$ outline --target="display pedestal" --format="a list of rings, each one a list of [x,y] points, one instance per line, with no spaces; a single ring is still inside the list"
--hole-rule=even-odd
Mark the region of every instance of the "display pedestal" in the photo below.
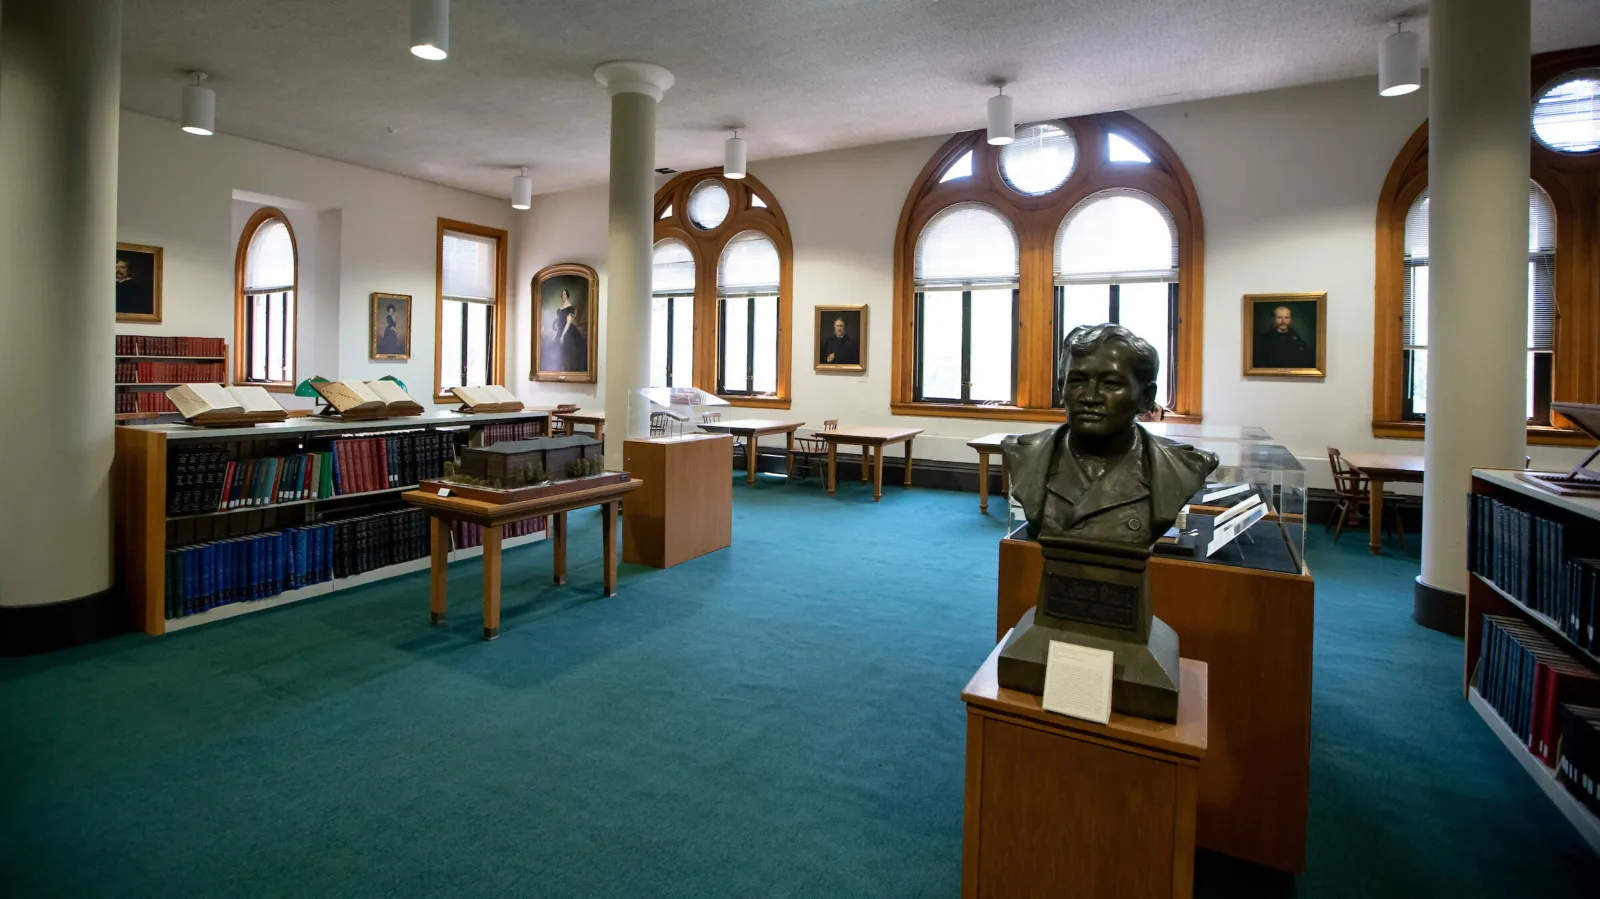
[[[623,445],[626,469],[646,485],[628,498],[623,515],[623,561],[664,569],[731,545],[732,461],[732,438],[725,434],[691,434],[683,436],[627,439]]]
[[[1174,725],[1116,714],[1104,725],[1043,711],[1039,697],[998,687],[998,645],[963,691],[968,721],[962,877],[963,899],[1041,896],[1105,899],[1172,899],[1192,896],[1198,780],[1201,761],[1207,754],[1207,665],[1190,659],[1181,659],[1178,719]]]
[[[1314,584],[1310,576],[1152,556],[1147,567],[1152,613],[1176,631],[1184,657],[1207,662],[1216,698],[1210,710],[1210,748],[1200,774],[1197,844],[1205,848],[1295,874],[1304,872],[1309,785]],[[1002,637],[1035,602],[1044,560],[1037,542],[1009,539],[1000,541],[996,635]]]

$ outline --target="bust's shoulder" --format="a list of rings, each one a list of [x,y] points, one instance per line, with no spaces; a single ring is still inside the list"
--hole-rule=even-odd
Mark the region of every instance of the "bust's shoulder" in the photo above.
[[[1059,428],[1052,428],[1026,434],[1009,435],[1002,442],[1002,447],[1016,446],[1021,447],[1030,447],[1049,442],[1056,434]]]

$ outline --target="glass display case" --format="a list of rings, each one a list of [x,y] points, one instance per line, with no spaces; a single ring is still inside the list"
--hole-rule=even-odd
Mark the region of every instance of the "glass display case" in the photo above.
[[[691,387],[647,387],[630,391],[626,433],[628,439],[649,438],[677,438],[701,432],[699,425],[704,422],[719,420],[729,403],[716,395]]]
[[[1185,443],[1192,443],[1197,440],[1223,440],[1253,442],[1264,442],[1271,439],[1270,434],[1260,426],[1158,421],[1141,423],[1150,434]]]

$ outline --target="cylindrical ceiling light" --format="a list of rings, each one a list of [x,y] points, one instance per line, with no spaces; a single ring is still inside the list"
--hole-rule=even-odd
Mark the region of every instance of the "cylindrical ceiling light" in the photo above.
[[[725,142],[725,153],[724,176],[730,179],[742,179],[746,177],[747,171],[747,142],[738,136],[738,129],[734,129],[734,135]]]
[[[449,0],[411,0],[411,53],[420,58],[432,61],[447,59],[449,46]]]
[[[1396,32],[1387,36],[1380,44],[1379,75],[1380,96],[1389,97],[1404,95],[1419,89],[1421,78],[1420,33],[1403,31],[1404,18],[1394,20]]]
[[[213,91],[203,86],[202,82],[208,77],[205,72],[191,71],[187,73],[195,79],[195,84],[184,86],[182,97],[182,130],[188,133],[203,136],[211,136],[215,130],[215,96]]]
[[[532,189],[532,183],[530,178],[526,176],[525,167],[519,169],[519,175],[513,178],[511,205],[513,209],[526,210],[531,207]]]
[[[997,86],[1000,92],[989,99],[987,109],[987,142],[992,145],[1003,145],[1012,143],[1015,138],[1015,124],[1012,97],[1003,94],[1005,82],[999,82]]]

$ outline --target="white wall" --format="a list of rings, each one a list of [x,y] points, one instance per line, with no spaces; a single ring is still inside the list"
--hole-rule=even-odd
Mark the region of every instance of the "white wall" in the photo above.
[[[607,280],[604,262],[607,249],[608,186],[598,186],[535,197],[531,210],[516,213],[511,236],[512,262],[509,275],[512,313],[509,319],[507,384],[526,404],[550,406],[573,402],[587,409],[600,409],[604,404],[603,384],[607,342],[604,337],[608,325]],[[600,293],[599,338],[596,342],[598,383],[531,382],[533,325],[531,281],[543,267],[559,263],[581,263],[593,267],[598,272]]]
[[[300,257],[297,380],[317,373],[329,377],[373,379],[394,373],[425,404],[432,391],[437,218],[446,217],[504,229],[511,225],[512,211],[504,201],[226,135],[200,138],[185,134],[172,122],[122,111],[119,177],[118,240],[164,247],[163,322],[155,325],[118,324],[117,333],[225,337],[233,344],[235,254],[240,231],[250,212],[266,201],[283,207],[295,230]],[[370,361],[368,335],[371,292],[411,294],[415,310],[411,361]],[[280,394],[286,405],[309,404]]]
[[[1376,202],[1387,172],[1400,148],[1426,116],[1426,91],[1399,98],[1380,98],[1369,78],[1133,111],[1171,144],[1191,173],[1200,198],[1205,228],[1203,413],[1207,423],[1262,425],[1303,459],[1313,485],[1329,486],[1324,447],[1421,455],[1421,441],[1374,439],[1371,432]],[[1035,429],[1028,423],[894,416],[889,413],[892,301],[892,251],[898,217],[911,183],[945,136],[758,162],[750,169],[774,191],[789,221],[794,243],[793,416],[812,424],[834,417],[843,423],[923,427],[927,433],[915,442],[918,458],[973,461],[964,441],[990,432]],[[1328,294],[1328,376],[1319,380],[1244,378],[1241,373],[1241,296],[1250,293],[1322,291]],[[585,261],[604,272],[606,193],[603,186],[536,197],[516,241],[524,282],[542,264]],[[864,302],[870,306],[869,359],[866,374],[820,374],[807,365],[813,343],[815,305]],[[1580,451],[1530,447],[1536,465],[1569,466]],[[569,393],[525,384],[522,395],[536,402],[552,402]],[[515,294],[522,317],[528,307],[527,284]]]

